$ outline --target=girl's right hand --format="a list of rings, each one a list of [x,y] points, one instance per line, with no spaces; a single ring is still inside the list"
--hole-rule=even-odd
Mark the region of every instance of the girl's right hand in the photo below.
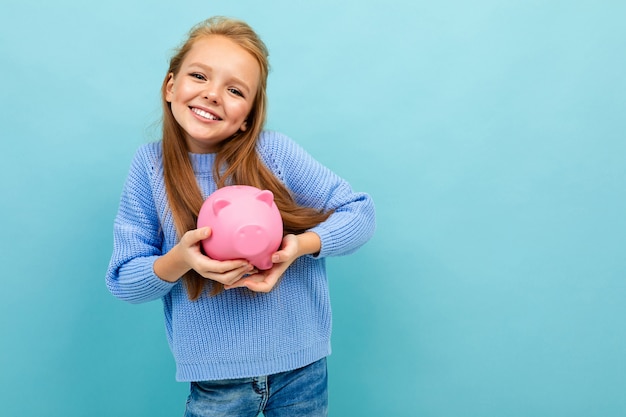
[[[225,285],[229,285],[240,279],[245,275],[254,271],[254,267],[246,260],[238,260],[220,261],[212,259],[202,253],[200,249],[200,242],[210,236],[211,232],[210,226],[198,229],[190,230],[184,235],[179,244],[181,248],[186,263],[203,277],[216,281]]]
[[[227,285],[231,285],[246,275],[256,273],[255,269],[247,260],[238,260],[220,261],[212,259],[203,254],[200,249],[200,242],[210,236],[212,230],[208,227],[192,230],[185,233],[178,244],[172,248],[169,252],[158,259],[154,264],[154,271],[160,278],[171,282],[175,282],[190,269],[194,270],[203,277]]]

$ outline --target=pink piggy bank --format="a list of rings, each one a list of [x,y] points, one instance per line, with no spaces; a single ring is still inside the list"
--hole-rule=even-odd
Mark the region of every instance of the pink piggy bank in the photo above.
[[[272,192],[268,190],[261,190],[255,187],[239,185],[225,187],[217,190],[208,197],[203,204],[198,216],[198,228],[209,226],[212,230],[211,236],[201,242],[206,255],[213,259],[220,260],[246,259],[258,269],[264,270],[272,268],[271,256],[280,246],[283,235],[283,222],[279,211],[274,201]]]

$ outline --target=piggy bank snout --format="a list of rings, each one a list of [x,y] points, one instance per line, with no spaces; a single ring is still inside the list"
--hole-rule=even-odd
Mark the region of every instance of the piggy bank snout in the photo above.
[[[252,257],[260,254],[267,250],[268,247],[271,242],[268,234],[264,227],[257,225],[244,225],[235,232],[233,245],[244,257]]]

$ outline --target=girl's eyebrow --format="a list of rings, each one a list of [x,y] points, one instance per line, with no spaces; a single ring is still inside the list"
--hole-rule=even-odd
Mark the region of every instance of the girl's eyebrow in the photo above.
[[[229,77],[229,81],[233,82],[236,84],[238,84],[249,92],[250,88],[247,83],[235,76],[231,75]],[[212,72],[213,68],[209,66],[202,63],[197,62],[193,62],[189,64],[189,68],[197,67],[202,69],[203,70],[208,72]]]
[[[193,62],[187,65],[190,67],[198,67],[205,70],[210,71],[212,70],[212,68],[202,63],[197,62]]]

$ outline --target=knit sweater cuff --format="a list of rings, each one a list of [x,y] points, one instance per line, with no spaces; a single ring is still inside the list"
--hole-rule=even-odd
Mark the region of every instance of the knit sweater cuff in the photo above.
[[[309,230],[310,231],[316,233],[320,237],[321,245],[320,251],[316,255],[311,255],[314,259],[318,259],[331,256],[336,256],[341,254],[342,250],[342,236],[338,236],[334,233],[331,232],[323,223]]]
[[[126,301],[133,303],[141,303],[158,299],[170,292],[177,282],[170,282],[160,279],[154,272],[153,267],[154,261],[159,257],[155,256],[151,256],[126,263],[120,269],[119,274],[120,280],[109,286],[113,294]]]

